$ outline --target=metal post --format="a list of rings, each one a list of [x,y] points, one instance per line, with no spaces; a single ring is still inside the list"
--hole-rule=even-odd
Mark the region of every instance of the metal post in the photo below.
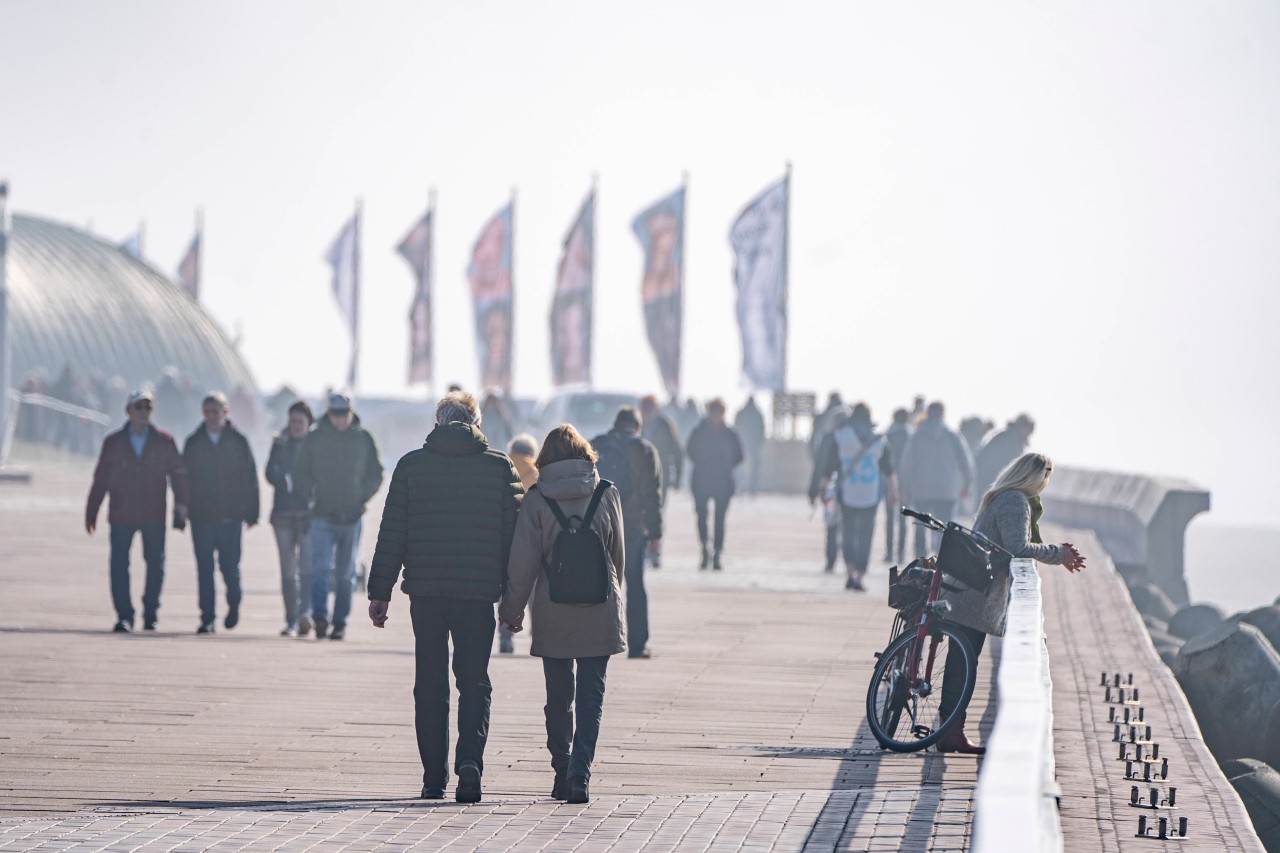
[[[11,412],[12,404],[9,398],[9,391],[12,386],[11,377],[11,355],[7,276],[7,254],[10,225],[7,206],[8,188],[7,181],[0,181],[0,467],[6,463],[9,448],[3,437],[8,434],[9,417],[17,411]]]

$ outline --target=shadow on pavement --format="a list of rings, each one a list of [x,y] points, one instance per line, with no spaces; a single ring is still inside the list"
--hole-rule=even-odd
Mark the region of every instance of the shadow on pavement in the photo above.
[[[395,807],[399,809],[412,806],[425,808],[462,807],[470,804],[457,803],[452,800],[424,800],[412,797],[357,798],[232,800],[199,799],[179,800],[130,800],[98,802],[85,807],[86,811],[98,813],[147,813],[204,810],[291,812],[342,811],[356,809],[375,810],[381,807]]]

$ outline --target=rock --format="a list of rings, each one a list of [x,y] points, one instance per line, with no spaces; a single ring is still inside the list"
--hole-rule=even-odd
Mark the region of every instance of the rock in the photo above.
[[[1280,766],[1280,703],[1277,703],[1271,710],[1262,743],[1255,752],[1255,756],[1273,767]]]
[[[1171,670],[1176,672],[1177,662],[1177,650],[1169,648],[1161,648],[1157,647],[1158,654],[1163,663]]]
[[[1223,622],[1226,618],[1225,612],[1215,605],[1207,604],[1192,604],[1179,609],[1168,622],[1168,631],[1173,635],[1188,639],[1211,630]]]
[[[1280,655],[1257,629],[1250,625],[1228,621],[1186,642],[1178,652],[1175,671],[1210,748],[1219,762],[1258,754],[1259,736],[1265,732],[1274,706],[1280,701]]]
[[[1273,605],[1255,609],[1246,613],[1239,614],[1234,618],[1258,628],[1274,647],[1280,650],[1280,606]]]
[[[1153,644],[1158,651],[1162,651],[1168,649],[1176,653],[1184,643],[1184,639],[1173,635],[1165,631],[1160,631],[1152,628],[1149,633]]]
[[[1167,621],[1151,614],[1141,613],[1142,619],[1148,630],[1149,631],[1157,631],[1168,632],[1168,625]]]
[[[1158,587],[1148,581],[1138,581],[1129,585],[1129,592],[1136,608],[1141,614],[1148,615],[1167,621],[1175,614],[1176,608],[1170,598]]]
[[[1249,758],[1245,758],[1223,764],[1222,770],[1238,793],[1247,810],[1259,838],[1268,851],[1280,850],[1280,773],[1264,762]]]

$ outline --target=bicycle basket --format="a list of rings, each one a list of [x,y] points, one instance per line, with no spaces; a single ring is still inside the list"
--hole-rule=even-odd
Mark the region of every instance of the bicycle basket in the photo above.
[[[949,522],[943,534],[937,560],[938,567],[946,574],[962,582],[968,587],[981,591],[986,591],[993,581],[994,573],[991,565],[988,551],[956,524]]]
[[[927,595],[932,576],[932,571],[913,563],[900,573],[892,568],[888,596],[888,603],[891,608],[898,610],[908,610],[916,607],[923,602]]]

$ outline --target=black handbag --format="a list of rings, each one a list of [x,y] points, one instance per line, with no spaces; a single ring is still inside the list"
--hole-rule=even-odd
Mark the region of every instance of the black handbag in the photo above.
[[[965,584],[969,588],[984,592],[989,588],[995,577],[995,571],[991,563],[990,553],[961,527],[949,521],[943,534],[937,558],[937,565],[945,573]]]

